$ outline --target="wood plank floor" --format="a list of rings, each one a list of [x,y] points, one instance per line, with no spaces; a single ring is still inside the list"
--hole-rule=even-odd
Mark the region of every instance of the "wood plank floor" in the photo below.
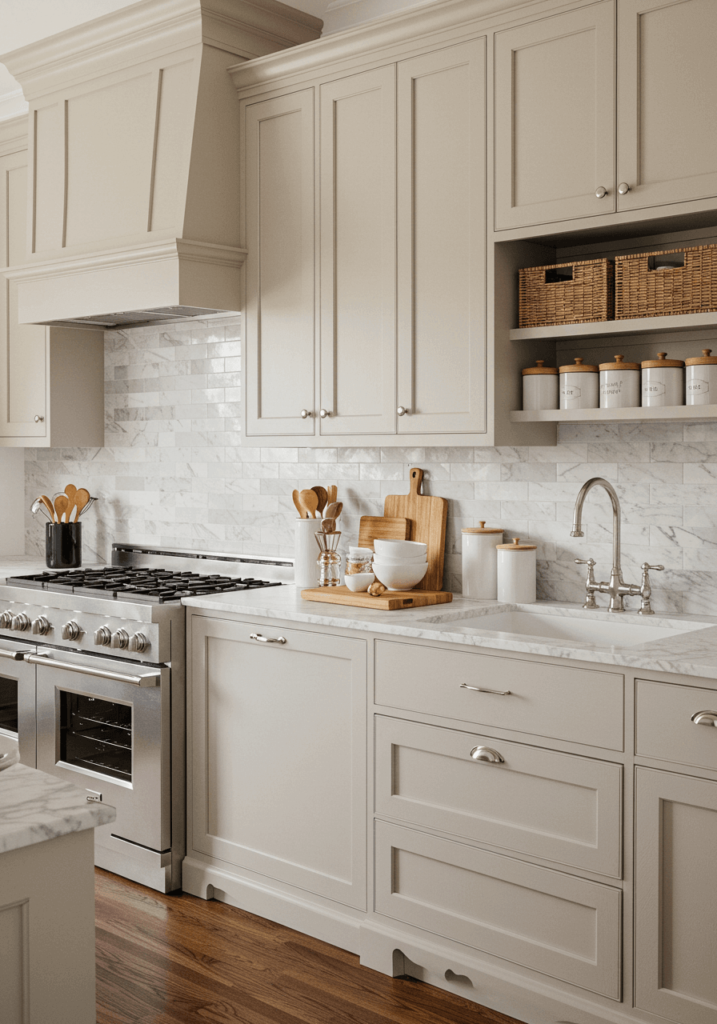
[[[516,1024],[509,1018],[412,979],[393,979],[359,965],[358,956],[214,900],[207,902],[189,895],[167,896],[96,868],[97,978],[97,1024],[306,1024]]]

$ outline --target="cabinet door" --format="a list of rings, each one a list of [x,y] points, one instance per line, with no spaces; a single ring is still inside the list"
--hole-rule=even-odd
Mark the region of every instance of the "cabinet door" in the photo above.
[[[192,849],[230,865],[287,883],[358,909],[365,909],[366,822],[365,759],[366,644],[362,641],[280,628],[264,621],[252,624],[194,616],[192,621],[190,802],[193,810]],[[252,634],[284,641],[273,644],[252,638]]]
[[[320,421],[321,435],[395,432],[395,290],[396,236],[395,65],[321,85],[321,407],[330,413]]]
[[[715,882],[715,851],[717,847],[717,783],[662,771],[636,768],[636,866],[635,875],[636,1007],[683,1024],[714,1024],[717,1013],[717,986],[715,924],[717,917],[717,886]]]
[[[0,159],[0,438],[42,438],[46,436],[47,426],[46,370],[47,358],[47,327],[18,324],[17,307],[17,285],[6,278],[1,269],[25,263],[27,248],[26,228],[27,220],[27,153],[17,153]]]
[[[244,105],[246,233],[248,252],[246,267],[246,432],[248,436],[275,434],[312,435],[315,431],[315,202],[314,89],[305,89],[293,94]]]
[[[619,211],[717,196],[717,134],[714,129],[714,111],[717,100],[717,64],[714,51],[717,38],[717,4],[712,0],[621,0],[619,5],[618,126],[618,182],[628,183],[630,191],[617,199]]]
[[[397,418],[398,433],[486,432],[485,189],[486,116],[485,112],[486,40],[480,38],[398,63],[398,406],[409,411]]]
[[[613,0],[604,1],[495,34],[495,224],[497,230],[615,212],[614,166],[615,44],[615,6]],[[608,191],[601,199],[595,196],[599,186]]]

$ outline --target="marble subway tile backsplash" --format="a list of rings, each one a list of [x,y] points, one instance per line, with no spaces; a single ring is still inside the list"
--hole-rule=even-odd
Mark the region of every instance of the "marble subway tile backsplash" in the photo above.
[[[593,490],[584,506],[585,539],[569,537],[578,488],[591,476],[604,476],[615,485],[623,507],[623,564],[627,580],[639,583],[640,563],[664,564],[665,572],[653,573],[654,607],[663,612],[717,613],[717,424],[618,424],[561,426],[556,447],[406,447],[258,448],[242,444],[240,430],[242,391],[241,317],[111,332],[105,335],[105,448],[26,450],[26,507],[39,493],[62,491],[68,482],[86,486],[101,499],[83,519],[85,561],[109,559],[112,541],[246,553],[293,554],[293,489],[336,482],[344,507],[342,541],[354,540],[362,514],[381,515],[386,494],[407,491],[410,466],[422,466],[428,491],[449,498],[448,540],[445,585],[460,591],[461,528],[485,520],[538,545],[539,597],[546,599],[581,601],[583,568],[574,564],[575,557],[596,557],[598,578],[609,577],[612,550],[611,507],[603,491]],[[43,553],[44,521],[27,513],[26,551]]]

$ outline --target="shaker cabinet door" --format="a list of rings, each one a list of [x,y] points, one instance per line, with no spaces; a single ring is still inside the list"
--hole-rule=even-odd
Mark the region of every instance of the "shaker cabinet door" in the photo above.
[[[486,432],[485,185],[486,139],[485,81],[486,69],[485,37],[398,62],[398,394],[397,434],[465,432]]]
[[[615,150],[615,0],[604,1],[495,34],[495,227],[499,230],[615,212],[614,164]],[[597,189],[606,190],[601,199],[596,196]]]

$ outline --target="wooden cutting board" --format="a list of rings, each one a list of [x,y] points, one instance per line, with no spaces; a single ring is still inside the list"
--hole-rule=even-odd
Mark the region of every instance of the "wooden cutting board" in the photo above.
[[[302,590],[301,596],[304,600],[356,606],[378,610],[395,610],[451,602],[454,595],[448,591],[437,591],[431,592],[418,590],[402,591],[387,591],[378,597],[373,597],[366,592],[360,593],[351,592],[346,586],[313,588]]]
[[[429,496],[421,494],[423,470],[413,467],[410,471],[410,492],[406,495],[392,495],[385,497],[384,516],[390,518],[405,517],[411,521],[411,541],[427,543],[428,572],[416,589],[431,591],[440,591],[443,586],[443,574],[448,503],[446,499],[436,496]]]
[[[358,546],[373,549],[375,539],[404,540],[410,539],[410,522],[405,518],[392,518],[373,516],[361,516],[360,523]]]

